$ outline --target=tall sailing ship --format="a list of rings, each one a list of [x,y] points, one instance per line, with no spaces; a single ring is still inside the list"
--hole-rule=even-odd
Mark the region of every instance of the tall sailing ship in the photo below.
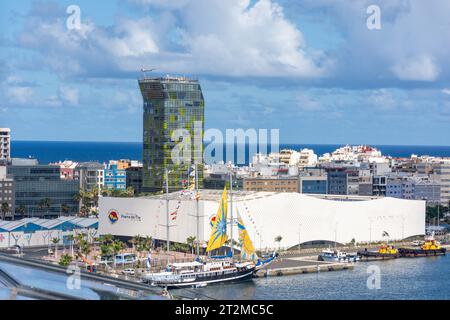
[[[251,280],[256,269],[256,265],[254,261],[257,257],[253,246],[240,216],[238,222],[238,227],[240,231],[240,241],[243,245],[242,253],[246,258],[242,261],[234,261],[233,254],[221,257],[202,259],[199,256],[195,261],[186,263],[176,263],[168,264],[164,272],[156,273],[148,273],[143,276],[143,281],[155,286],[160,286],[170,288],[197,287],[206,285]],[[217,213],[211,224],[211,234],[206,251],[209,253],[214,250],[224,247],[228,240],[227,228],[228,194],[226,188],[224,188]],[[233,238],[230,239],[231,247],[233,244]],[[232,230],[233,219],[231,219],[231,228]]]

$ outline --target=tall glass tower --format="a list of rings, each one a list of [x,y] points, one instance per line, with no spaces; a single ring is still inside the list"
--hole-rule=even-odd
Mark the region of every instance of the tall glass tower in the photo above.
[[[143,99],[144,106],[143,121],[143,173],[142,192],[155,192],[163,190],[165,168],[169,169],[169,187],[171,191],[180,190],[189,180],[189,174],[193,172],[192,168],[193,164],[197,164],[199,186],[202,186],[203,176],[203,143],[204,121],[204,100],[199,81],[183,77],[173,77],[168,76],[157,78],[145,78],[138,80]],[[186,159],[186,152],[182,162],[173,159],[173,150],[183,142],[188,142],[184,139],[190,139],[190,153]],[[184,136],[179,137],[178,132],[184,132]]]

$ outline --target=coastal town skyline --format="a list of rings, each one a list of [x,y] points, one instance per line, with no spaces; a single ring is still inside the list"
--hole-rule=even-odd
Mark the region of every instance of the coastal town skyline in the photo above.
[[[437,32],[449,22],[443,10],[434,10],[439,4],[433,1],[426,5],[428,14],[419,15],[425,5],[419,2],[380,1],[381,29],[372,30],[367,27],[369,1],[362,1],[352,4],[304,1],[211,1],[207,3],[187,1],[130,1],[103,2],[76,1],[80,14],[80,29],[69,29],[66,24],[76,11],[67,10],[73,4],[66,1],[1,2],[1,25],[4,35],[1,42],[0,64],[4,66],[0,79],[0,127],[10,127],[14,133],[13,140],[68,141],[142,141],[142,101],[137,82],[142,67],[157,68],[150,75],[161,76],[168,74],[192,76],[199,79],[205,98],[205,129],[216,128],[223,131],[228,128],[280,128],[280,143],[408,145],[448,145],[449,77],[444,58],[450,46],[445,34]],[[239,34],[249,41],[237,41],[233,34]],[[270,37],[261,36],[262,31],[271,29]],[[234,23],[209,23],[226,19]],[[427,35],[431,32],[437,35],[431,39]],[[199,10],[206,5],[210,10]],[[162,38],[162,32],[171,36]],[[326,13],[327,23],[322,22]],[[407,41],[414,36],[415,42]]]

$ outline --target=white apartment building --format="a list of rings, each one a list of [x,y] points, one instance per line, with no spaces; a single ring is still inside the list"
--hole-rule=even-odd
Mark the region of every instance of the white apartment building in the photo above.
[[[11,158],[10,149],[10,129],[8,128],[0,128],[0,160],[8,160]]]

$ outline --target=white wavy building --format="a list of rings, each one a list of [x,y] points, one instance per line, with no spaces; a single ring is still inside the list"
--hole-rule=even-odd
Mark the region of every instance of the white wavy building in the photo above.
[[[239,212],[257,248],[276,248],[279,244],[274,238],[282,236],[280,246],[286,248],[296,247],[299,243],[326,242],[350,243],[353,239],[357,242],[364,242],[385,240],[386,232],[391,240],[425,234],[425,202],[421,201],[390,198],[362,197],[358,196],[310,195],[295,193],[282,193],[241,191],[233,193],[233,205],[234,217]],[[109,234],[132,237],[136,235],[151,236],[155,239],[166,240],[166,201],[164,196],[136,198],[100,198],[99,234]],[[188,197],[180,197],[178,193],[171,193],[169,199],[170,218],[176,216],[176,220],[170,220],[170,240],[176,242],[186,242],[186,238],[197,234],[196,202]],[[221,191],[203,190],[199,206],[200,239],[205,241],[209,238],[210,228],[209,219],[217,212]],[[237,239],[237,228],[233,232]]]

